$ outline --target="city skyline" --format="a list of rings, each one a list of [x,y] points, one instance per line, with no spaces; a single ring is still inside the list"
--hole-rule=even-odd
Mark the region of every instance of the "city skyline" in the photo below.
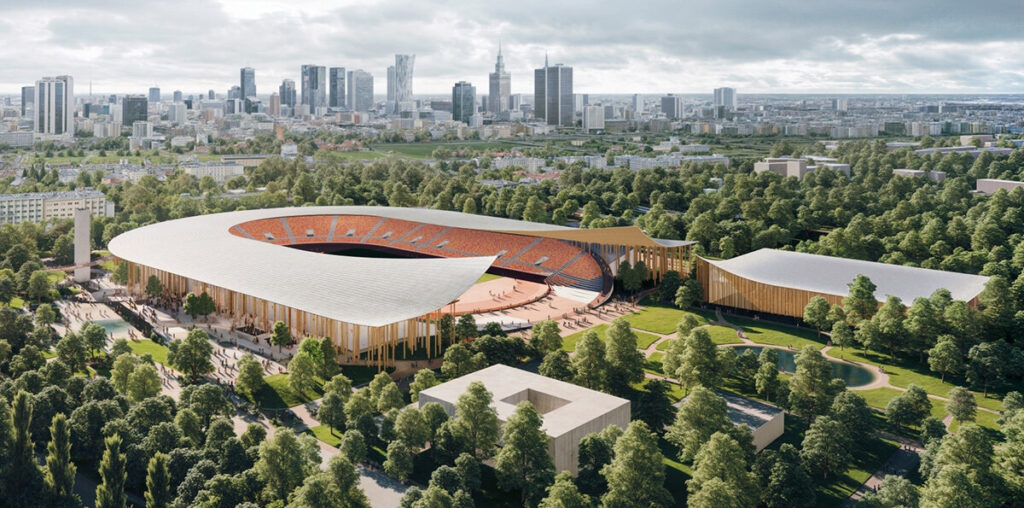
[[[284,78],[298,81],[302,63],[363,69],[382,80],[396,53],[417,55],[415,95],[445,94],[457,80],[485,83],[494,65],[499,37],[507,71],[514,76],[528,76],[549,52],[552,62],[574,67],[577,93],[703,93],[724,85],[747,93],[1024,93],[1024,37],[1018,30],[1022,6],[1015,2],[996,2],[983,9],[965,10],[950,2],[861,3],[839,7],[798,2],[746,4],[697,2],[684,8],[666,1],[635,5],[567,3],[507,6],[454,2],[438,6],[393,2],[309,7],[266,0],[237,5],[236,0],[222,0],[220,4],[141,2],[127,6],[102,1],[86,7],[62,0],[35,2],[13,0],[4,10],[12,15],[0,25],[0,41],[9,49],[0,59],[5,71],[0,80],[1,94],[16,94],[42,76],[71,75],[80,83],[77,94],[94,93],[143,93],[152,86],[194,94],[211,88],[222,94],[237,81],[240,67],[256,68],[257,90],[274,90]],[[513,79],[511,93],[530,94],[529,79]],[[139,25],[133,19],[161,19],[159,26]]]

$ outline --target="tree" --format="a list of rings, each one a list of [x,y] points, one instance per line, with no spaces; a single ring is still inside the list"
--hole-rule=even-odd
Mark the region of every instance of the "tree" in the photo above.
[[[290,330],[284,322],[280,321],[276,321],[273,325],[270,341],[273,345],[277,345],[280,351],[282,347],[292,343],[292,338]]]
[[[119,392],[127,394],[128,390],[129,378],[141,361],[136,356],[129,354],[125,354],[117,357],[111,370],[110,377],[112,383]]]
[[[414,402],[418,401],[418,393],[431,387],[435,386],[439,383],[433,370],[429,369],[422,369],[416,372],[414,379],[409,386],[409,393],[412,401]]]
[[[290,429],[278,428],[272,437],[263,441],[259,447],[259,457],[254,466],[255,471],[265,485],[264,496],[269,500],[286,500],[289,494],[301,485],[305,477],[312,475],[319,468],[319,448],[309,435],[301,439]]]
[[[1002,385],[1008,372],[1019,372],[1021,367],[1021,350],[1002,340],[983,342],[972,347],[968,354],[968,361],[967,380],[973,387],[981,386],[986,397],[990,387],[997,387]]]
[[[67,419],[63,413],[58,413],[52,419],[50,429],[50,440],[47,446],[45,482],[47,493],[53,505],[79,504],[78,496],[74,492],[74,483],[77,468],[71,460],[71,438],[70,429]]]
[[[345,403],[345,410],[347,426],[350,427],[354,426],[360,430],[365,436],[370,437],[377,434],[377,430],[376,425],[373,421],[372,416],[375,410],[374,405],[369,396],[369,390],[365,389],[354,392]],[[361,425],[364,420],[369,421],[365,429]]]
[[[594,497],[600,497],[607,489],[607,483],[601,472],[604,467],[612,461],[615,443],[624,431],[616,425],[610,425],[600,432],[589,433],[580,441],[578,455],[578,471],[577,482],[582,492]]]
[[[960,386],[952,388],[948,395],[949,401],[946,406],[947,412],[957,422],[961,424],[967,421],[974,421],[976,416],[977,404],[974,394],[969,390]]]
[[[33,406],[29,394],[24,391],[19,391],[15,396],[12,407],[10,421],[12,437],[7,452],[7,463],[3,465],[4,479],[12,506],[30,506],[35,502],[33,496],[43,489],[43,476],[34,456],[34,446],[31,433]],[[11,490],[16,486],[18,490]]]
[[[789,382],[790,393],[789,398],[790,409],[794,412],[809,419],[813,419],[827,410],[835,393],[835,389],[832,383],[831,366],[817,348],[807,344],[796,357],[796,372]]]
[[[1015,302],[1008,283],[1001,275],[992,275],[985,285],[985,289],[980,296],[981,310],[984,326],[988,331],[987,335],[993,338],[1007,338],[1012,334],[1014,326]]]
[[[657,289],[657,298],[662,301],[667,302],[672,302],[679,288],[683,282],[678,271],[672,270],[668,270],[663,275]]]
[[[963,367],[963,360],[961,351],[957,345],[953,336],[949,335],[940,335],[934,347],[928,351],[928,363],[931,370],[940,374],[940,381],[944,382],[945,375],[950,374],[956,374],[962,371]]]
[[[751,471],[759,478],[761,494],[759,499],[768,508],[800,508],[814,506],[815,498],[815,484],[808,474],[796,448],[791,443],[784,443],[777,449],[766,449],[759,453]]]
[[[236,378],[236,390],[251,400],[255,400],[255,396],[265,385],[263,374],[264,370],[260,362],[256,360],[252,354],[247,352],[237,361],[238,374]]]
[[[129,264],[126,262],[118,262],[110,278],[116,283],[124,285],[128,283],[130,274],[129,268]]]
[[[644,356],[637,349],[637,337],[630,327],[629,323],[623,318],[617,318],[612,322],[610,327],[607,331],[608,345],[606,352],[607,366],[607,379],[609,387],[616,390],[624,390],[629,384],[638,382],[643,379],[643,370]]]
[[[757,373],[755,375],[755,387],[758,394],[771,401],[773,395],[778,393],[780,384],[778,362],[778,354],[773,348],[764,348],[760,354],[758,360],[759,365]]]
[[[725,432],[733,426],[727,415],[727,404],[723,399],[710,390],[698,385],[683,401],[676,414],[675,420],[664,437],[678,448],[680,461],[687,462],[692,461],[701,447],[714,434],[718,432]]]
[[[600,471],[608,483],[608,490],[601,500],[604,507],[658,507],[669,506],[673,499],[664,486],[664,458],[659,449],[656,435],[641,421],[632,421],[614,446],[614,458]]]
[[[463,344],[454,344],[448,348],[445,352],[441,370],[442,374],[445,378],[451,379],[462,376],[480,369],[484,367],[486,362],[482,354],[475,356]]]
[[[849,430],[853,442],[863,442],[870,437],[873,430],[873,411],[867,404],[864,398],[856,392],[848,391],[842,391],[834,398],[828,415]]]
[[[185,297],[182,310],[194,320],[201,312],[201,303],[198,296],[191,292],[188,292]]]
[[[906,309],[899,297],[890,295],[872,318],[872,322],[877,326],[882,345],[887,349],[891,359],[895,361],[895,351],[905,339],[907,334],[904,324]]]
[[[167,467],[168,457],[163,453],[157,452],[150,459],[147,468],[145,500],[147,508],[167,508],[172,501],[171,492],[170,478]]]
[[[317,385],[315,377],[316,373],[316,366],[315,361],[305,352],[301,351],[288,362],[289,383],[289,387],[301,396],[316,389]]]
[[[572,358],[571,362],[576,377],[574,382],[590,389],[599,389],[604,386],[608,368],[608,362],[606,358],[606,348],[604,342],[593,329],[586,331],[583,337],[577,344],[575,354]]]
[[[353,392],[352,382],[348,377],[341,373],[335,375],[323,386],[324,392],[334,392],[340,395],[346,403]]]
[[[52,305],[48,304],[41,304],[36,309],[35,318],[36,326],[47,327],[53,324],[56,320],[56,313]]]
[[[472,314],[463,314],[459,318],[455,327],[455,334],[457,339],[460,340],[476,337],[478,333],[478,327]]]
[[[329,337],[325,337],[318,340],[320,361],[322,362],[319,374],[322,379],[329,379],[340,372],[340,368],[337,361],[337,353]]]
[[[698,280],[691,278],[685,280],[676,290],[673,303],[680,309],[686,309],[691,307],[702,300],[703,296],[703,288]]]
[[[58,341],[55,349],[57,358],[67,366],[71,372],[85,371],[86,349],[85,345],[80,336],[72,332],[68,332],[65,336]]]
[[[386,459],[383,465],[384,469],[387,474],[396,478],[403,482],[407,481],[412,473],[414,465],[412,452],[406,444],[397,440],[391,442],[387,448]]]
[[[678,367],[673,374],[688,391],[698,385],[712,389],[716,388],[721,382],[723,371],[718,355],[718,351],[707,330],[702,328],[691,331],[686,338],[682,348],[674,347],[669,353],[674,356],[678,355]],[[669,354],[665,356],[667,364]]]
[[[83,340],[87,348],[92,352],[92,356],[95,357],[105,347],[108,336],[107,331],[101,326],[95,323],[87,322],[79,329],[78,334]]]
[[[878,309],[878,303],[874,293],[877,288],[866,275],[859,275],[848,285],[849,291],[848,295],[843,299],[842,306],[846,313],[848,319],[855,323],[869,319],[873,316]]]
[[[942,329],[941,311],[937,309],[930,299],[918,296],[907,311],[907,317],[904,324],[908,335],[906,342],[905,349],[918,353],[920,363],[924,361],[924,355],[927,350],[935,345],[937,339]]]
[[[968,468],[963,465],[951,465],[941,469],[937,475],[928,479],[921,491],[920,508],[982,508],[989,505],[985,502],[986,496],[981,486],[971,479],[968,473]]]
[[[169,364],[175,368],[189,375],[193,381],[204,375],[214,371],[215,367],[211,359],[213,348],[209,341],[209,336],[201,329],[197,328],[189,331],[185,339],[174,339],[169,343],[167,356]]]
[[[800,455],[810,470],[821,472],[823,478],[827,478],[829,474],[840,474],[845,472],[852,457],[850,452],[852,444],[848,430],[838,421],[826,416],[821,416],[814,420],[806,432],[802,443]]]
[[[154,275],[149,275],[145,288],[145,293],[152,298],[156,298],[162,294],[164,290],[163,285],[158,276]],[[186,310],[186,313],[191,314],[188,310]],[[189,300],[186,296],[186,302]]]
[[[904,477],[897,475],[886,475],[876,491],[869,491],[863,498],[863,504],[870,508],[886,508],[915,507],[919,505],[919,493],[917,487]]]
[[[1000,429],[1006,437],[1005,443],[995,451],[996,470],[1003,479],[1009,492],[1011,499],[1024,499],[1024,411],[1017,410],[1006,420],[1002,424]]]
[[[547,496],[539,503],[539,508],[588,508],[592,506],[591,498],[585,494],[581,493],[574,482],[571,473],[564,471],[556,476],[553,484],[547,488]]]
[[[642,420],[659,435],[663,433],[666,426],[672,423],[676,412],[669,395],[670,385],[666,381],[659,379],[648,379],[636,399],[633,408],[633,418]]]
[[[525,506],[533,504],[539,496],[554,479],[554,465],[548,452],[548,437],[541,427],[542,423],[541,415],[528,400],[519,403],[503,429],[503,445],[495,458],[495,468],[500,487],[507,490],[516,489],[521,490],[521,504]]]
[[[46,298],[48,298],[51,287],[47,272],[40,270],[32,272],[29,281],[27,291],[27,295],[31,298],[39,302]]]
[[[551,352],[544,356],[543,360],[539,367],[538,372],[544,376],[563,381],[571,382],[575,376],[568,353],[562,350],[557,350]]]
[[[928,417],[923,421],[921,426],[922,428],[920,439],[923,445],[926,447],[933,441],[938,442],[946,435],[946,426],[940,419],[933,417]]]
[[[841,350],[848,346],[853,346],[855,342],[853,330],[843,321],[837,321],[832,325],[831,334],[831,339],[833,344],[840,346]]]
[[[687,483],[689,505],[710,508],[717,506],[745,507],[756,505],[759,498],[755,474],[748,472],[744,452],[740,445],[731,437],[725,433],[715,432],[695,456],[693,464],[693,476]],[[727,500],[726,504],[716,504],[722,500]],[[716,503],[709,503],[713,499]]]
[[[420,410],[414,407],[406,407],[399,412],[395,422],[395,430],[396,438],[402,441],[413,450],[418,450],[424,447],[430,436],[430,429]]]
[[[700,322],[694,314],[688,313],[684,313],[683,317],[677,325],[677,339],[684,339],[693,330],[700,326]]]
[[[355,464],[361,463],[365,460],[367,452],[366,442],[362,433],[355,429],[349,429],[344,433],[339,447],[342,454],[351,462]]]
[[[823,296],[815,296],[809,300],[804,309],[803,320],[807,323],[815,327],[819,336],[822,330],[828,327],[830,323],[828,319],[828,315],[831,309],[829,302]]]
[[[886,418],[898,429],[910,421],[911,421],[916,410],[909,398],[900,395],[891,399],[887,404],[885,410]]]
[[[558,325],[555,321],[549,320],[537,322],[533,327],[531,334],[530,345],[543,356],[558,350],[562,347],[562,341]]]
[[[455,432],[464,442],[471,454],[480,459],[485,459],[492,456],[500,435],[501,430],[496,410],[491,406],[492,400],[492,395],[479,381],[469,383],[466,393],[460,396],[456,404],[456,417],[453,421]]]
[[[99,468],[99,472],[102,482],[96,489],[96,508],[122,508],[126,507],[127,500],[125,492],[125,485],[127,476],[126,469],[126,457],[121,451],[122,439],[119,435],[115,434],[104,440],[106,446]]]
[[[143,363],[136,367],[129,377],[128,382],[128,393],[134,401],[138,402],[156,395],[160,393],[162,386],[161,379],[156,369],[152,364],[147,363]]]
[[[333,435],[345,425],[344,401],[339,394],[332,392],[327,392],[323,397],[317,412],[317,418],[320,422],[329,426]]]
[[[181,392],[179,408],[188,408],[198,417],[203,428],[208,427],[212,419],[217,416],[228,416],[234,413],[234,407],[226,398],[223,391],[219,386],[212,384],[190,385]]]

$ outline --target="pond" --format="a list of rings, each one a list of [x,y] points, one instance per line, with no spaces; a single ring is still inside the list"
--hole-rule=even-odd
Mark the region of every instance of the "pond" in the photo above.
[[[92,321],[94,323],[103,327],[107,331],[108,335],[113,334],[114,336],[127,335],[128,331],[131,327],[127,322],[120,318],[113,319],[105,319]]]
[[[829,360],[832,368],[832,377],[842,379],[848,387],[857,387],[867,385],[874,381],[875,377],[871,371],[862,367],[846,363]],[[782,371],[792,374],[796,370],[795,357],[798,351],[792,351],[783,349],[773,348],[777,352],[779,359],[778,365]],[[760,346],[735,346],[737,354],[741,354],[750,349],[759,355],[764,348]]]

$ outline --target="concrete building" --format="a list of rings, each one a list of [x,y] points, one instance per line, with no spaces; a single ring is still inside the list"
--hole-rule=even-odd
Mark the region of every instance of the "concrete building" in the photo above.
[[[346,81],[346,69],[343,67],[331,67],[329,70],[329,80],[328,106],[332,108],[343,108],[347,107]]]
[[[501,51],[500,43],[494,72],[489,74],[489,89],[487,105],[487,110],[496,115],[508,111],[510,107],[511,77],[510,73],[506,72]]]
[[[848,109],[848,98],[834,98],[831,102],[833,111],[842,112],[846,112]]]
[[[396,100],[396,73],[395,66],[392,65],[387,68],[386,84],[387,88],[386,95],[386,100],[388,112],[391,112],[391,109]]]
[[[754,173],[759,174],[765,172],[772,172],[780,175],[784,177],[794,177],[801,179],[804,175],[808,173],[807,166],[807,161],[804,159],[797,159],[790,157],[776,157],[772,158],[767,158],[754,164]]]
[[[549,438],[548,449],[557,471],[568,471],[574,475],[578,473],[579,441],[588,434],[598,432],[613,424],[625,430],[630,421],[630,402],[624,399],[504,365],[499,364],[463,376],[419,392],[418,404],[421,408],[430,401],[440,403],[451,417],[456,416],[456,404],[459,397],[465,393],[472,382],[480,382],[493,396],[493,406],[496,410],[502,426],[514,412],[516,405],[524,401],[531,402],[543,418],[542,428]]]
[[[161,101],[161,91],[159,87],[150,87],[148,93],[148,101],[153,103],[157,103]]]
[[[176,103],[183,102],[183,92],[179,90],[174,90],[172,96],[172,101]]]
[[[369,73],[359,69],[348,73],[348,84],[351,99],[348,103],[351,110],[359,112],[367,112],[374,106],[373,91],[374,87],[373,80],[373,76]]]
[[[407,103],[413,101],[413,76],[415,59],[415,55],[396,54],[395,57],[394,83],[395,81],[394,98],[395,106],[394,111],[399,111],[401,103]]]
[[[575,125],[575,100],[573,92],[573,68],[559,64],[550,67],[546,56],[544,67],[535,69],[534,116],[550,125],[563,126],[567,127]]]
[[[89,280],[91,270],[89,266],[81,266],[86,265],[91,261],[90,209],[86,208],[79,208],[74,211],[74,257],[73,261],[76,266],[74,270],[74,278],[75,282],[85,282]]]
[[[135,122],[142,121],[146,121],[148,117],[148,104],[147,97],[140,95],[126,95],[122,100],[122,125],[127,126],[132,126]]]
[[[583,108],[582,128],[585,132],[602,131],[605,129],[605,108],[599,105],[592,106],[588,105]]]
[[[36,82],[34,90],[34,133],[56,136],[74,136],[74,108],[73,77],[66,76],[45,77]]]
[[[0,224],[8,223],[17,224],[24,222],[44,222],[51,219],[60,218],[73,218],[75,210],[83,208],[89,210],[92,215],[110,217],[114,215],[114,203],[106,200],[105,196],[102,192],[87,188],[78,191],[11,194],[0,195]]]
[[[976,182],[976,191],[986,195],[990,195],[1000,190],[1012,191],[1017,188],[1024,187],[1024,182],[1007,180],[993,179],[978,179]]]
[[[289,107],[290,108],[294,108],[297,102],[297,95],[294,81],[290,79],[284,79],[279,87],[279,93],[281,104]]]
[[[735,89],[730,87],[723,87],[714,89],[714,105],[716,109],[724,107],[726,111],[735,111],[737,108],[737,102]]]
[[[721,391],[716,393],[725,400],[727,405],[727,414],[731,422],[735,425],[746,425],[752,430],[755,449],[758,453],[784,434],[784,411],[772,405],[727,392]]]
[[[240,85],[241,95],[239,98],[244,99],[257,96],[255,80],[255,70],[250,67],[244,67],[240,69]]]
[[[460,81],[453,86],[452,93],[452,116],[454,121],[470,124],[472,117],[476,112],[475,87],[469,83],[464,81]]]
[[[182,165],[181,168],[186,173],[198,179],[209,176],[217,183],[223,183],[234,177],[244,175],[244,168],[241,164],[232,162],[206,162],[201,163]]]
[[[663,114],[668,118],[674,120],[680,118],[682,113],[680,97],[669,94],[661,98],[661,109]]]
[[[317,115],[317,108],[326,107],[326,67],[309,64],[301,65],[301,104],[309,106],[309,112],[313,115]]]
[[[930,171],[906,169],[893,169],[893,176],[916,177],[926,177],[937,182],[943,182],[946,178],[946,173],[942,171],[936,171],[934,170]]]

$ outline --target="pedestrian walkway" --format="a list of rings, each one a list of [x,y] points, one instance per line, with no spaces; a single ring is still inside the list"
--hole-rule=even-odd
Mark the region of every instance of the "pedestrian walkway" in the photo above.
[[[876,437],[897,441],[901,447],[890,456],[888,460],[856,491],[842,504],[842,508],[853,508],[868,492],[876,491],[886,476],[891,474],[904,476],[917,467],[920,460],[920,453],[924,450],[918,441],[884,432],[875,432]]]

